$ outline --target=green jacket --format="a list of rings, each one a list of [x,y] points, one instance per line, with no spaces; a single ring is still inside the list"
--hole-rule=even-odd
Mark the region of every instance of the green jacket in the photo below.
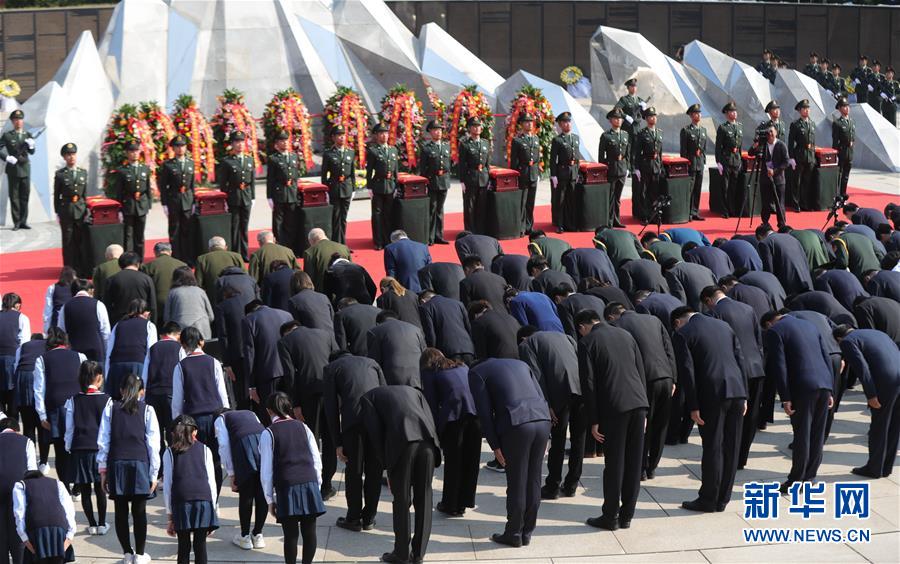
[[[634,153],[633,162],[633,167],[644,175],[648,174],[658,176],[663,173],[662,156],[662,149],[663,135],[661,130],[657,127],[652,128],[646,127],[636,134],[636,138],[633,149]]]
[[[626,117],[623,121],[622,128],[631,134],[639,125],[642,120],[642,112],[641,103],[645,101],[638,96],[634,96],[625,94],[617,101],[616,106],[620,107]],[[633,120],[629,123],[628,116]]]
[[[421,144],[420,149],[418,173],[428,179],[429,191],[435,191],[446,192],[450,186],[451,157],[449,143],[445,141],[438,142],[430,140]]]
[[[151,261],[141,266],[141,271],[150,276],[154,283],[156,290],[157,313],[156,322],[159,328],[165,319],[164,307],[172,284],[172,277],[175,270],[180,267],[187,266],[185,263],[167,254],[162,254]]]
[[[599,235],[595,235],[593,241],[596,248],[605,249],[614,266],[618,268],[625,259],[637,260],[641,258],[641,254],[643,250],[636,236],[629,231],[622,229],[613,229],[604,229]]]
[[[708,138],[707,132],[705,127],[691,123],[680,130],[680,156],[690,161],[689,170],[691,173],[699,171],[705,168],[706,160],[706,150]]]
[[[838,159],[842,162],[852,163],[853,155],[853,147],[855,140],[855,124],[851,118],[840,116],[832,124],[832,148],[838,150]]]
[[[205,290],[209,299],[212,304],[216,303],[215,283],[223,270],[228,267],[237,266],[244,269],[244,262],[240,254],[230,251],[218,249],[201,255],[197,258],[195,269],[195,276],[199,286]]]
[[[370,143],[366,149],[366,170],[367,188],[371,190],[373,194],[392,194],[395,190],[399,164],[398,150],[393,146]]]
[[[717,135],[715,149],[716,162],[726,167],[741,169],[742,164],[741,150],[743,133],[742,126],[739,122],[731,123],[726,121],[717,128]]]
[[[580,140],[577,134],[570,133],[568,134],[560,134],[554,137],[551,143],[550,158],[550,176],[555,177],[561,181],[577,180],[579,173],[580,151]]]
[[[616,130],[610,129],[601,135],[599,146],[598,161],[607,165],[607,169],[608,177],[613,178],[625,177],[631,169],[631,152],[630,147],[631,141],[629,133],[622,129]]]
[[[22,131],[8,130],[0,136],[0,158],[6,166],[5,169],[8,176],[19,178],[25,178],[30,176],[30,155],[34,155],[35,149],[28,147],[26,140],[33,139],[32,135],[26,131]],[[5,164],[5,159],[9,156],[13,156],[19,160],[15,165]]]
[[[879,270],[883,255],[870,238],[864,235],[856,233],[844,233],[834,241],[835,263],[836,268],[845,268],[861,279],[864,273],[870,270]]]
[[[809,119],[805,120],[801,118],[791,123],[789,131],[788,144],[788,150],[790,158],[794,159],[798,164],[806,164],[810,165],[815,164],[815,124]]]
[[[776,138],[783,141],[785,140],[785,131],[784,122],[780,118],[777,122],[770,119],[759,123],[756,132],[757,139],[765,136],[765,132],[770,126],[774,125],[776,129]]]
[[[94,298],[98,300],[102,300],[106,282],[110,278],[121,270],[118,264],[118,259],[111,259],[100,264],[95,267],[92,274],[92,281],[94,285]]]
[[[324,152],[321,176],[321,183],[329,187],[330,196],[332,200],[340,198],[345,199],[352,198],[355,187],[355,154],[352,149],[345,147],[340,149],[334,146]]]
[[[518,171],[520,182],[537,182],[540,176],[541,150],[539,138],[535,134],[523,135],[518,136],[513,139],[511,147],[511,168]]]
[[[255,178],[254,161],[252,155],[244,153],[240,155],[231,155],[218,164],[216,174],[219,188],[228,195],[228,204],[230,208],[241,207],[251,207],[252,203],[255,198]]]
[[[466,137],[458,146],[459,155],[458,168],[459,177],[467,189],[473,190],[486,188],[489,183],[490,155],[490,147],[487,139]]]
[[[324,292],[324,284],[325,276],[333,254],[338,253],[344,258],[350,260],[350,250],[346,245],[330,240],[322,240],[315,245],[307,249],[303,255],[303,270],[309,275],[313,282],[315,289],[320,292]]]
[[[561,239],[544,236],[536,239],[528,244],[529,254],[543,256],[548,262],[550,268],[554,270],[563,271],[564,270],[561,262],[563,254],[572,248],[569,243]]]
[[[650,244],[645,252],[649,252],[654,260],[661,264],[670,258],[674,258],[680,261],[684,261],[681,245],[670,241],[657,240]]]
[[[267,198],[278,204],[297,204],[298,198],[297,183],[301,176],[298,156],[290,151],[283,153],[275,153],[270,155],[267,162]]]
[[[84,219],[87,211],[85,199],[87,182],[87,171],[79,167],[72,169],[65,167],[56,171],[54,179],[54,211],[61,218],[79,221]]]
[[[251,255],[249,262],[249,273],[261,286],[263,278],[269,273],[269,265],[276,260],[283,260],[294,270],[297,266],[296,257],[290,248],[274,243],[266,243]]]
[[[191,159],[185,157],[180,159],[174,158],[165,161],[159,169],[157,180],[162,204],[168,207],[170,211],[176,211],[187,212],[191,211],[194,203],[194,191],[195,187],[194,164]]]
[[[810,271],[820,268],[829,263],[831,259],[826,244],[819,231],[810,229],[795,229],[790,232],[800,243],[807,257]]]
[[[145,164],[140,163],[124,165],[116,171],[114,183],[113,198],[119,201],[122,205],[122,214],[128,216],[145,216],[149,211],[152,205],[150,186],[151,171]]]

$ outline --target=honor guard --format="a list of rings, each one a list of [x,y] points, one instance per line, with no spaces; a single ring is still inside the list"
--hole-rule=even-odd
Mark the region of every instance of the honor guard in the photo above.
[[[54,179],[54,208],[61,229],[63,262],[65,266],[71,266],[78,272],[80,277],[89,277],[91,265],[86,264],[82,251],[86,225],[87,213],[85,198],[87,183],[87,171],[77,166],[77,146],[73,143],[65,143],[60,152],[67,165],[56,171]]]
[[[881,66],[879,61],[875,60],[872,64],[872,71],[867,86],[867,98],[870,105],[880,113],[882,100],[880,95],[881,93],[881,88],[884,77],[881,73]]]
[[[622,129],[623,121],[625,117],[621,109],[617,106],[607,114],[607,118],[610,122],[611,128],[603,133],[600,138],[598,160],[607,165],[608,180],[610,184],[610,216],[609,225],[616,227],[626,227],[621,223],[619,213],[621,196],[626,178],[631,168],[631,160],[630,135]]]
[[[31,229],[27,223],[29,198],[30,194],[30,157],[35,151],[35,142],[31,134],[24,129],[24,111],[17,109],[10,114],[10,118],[13,128],[0,135],[0,156],[6,163],[6,171],[13,230],[24,229]]]
[[[820,66],[818,62],[818,54],[815,52],[811,52],[809,55],[809,62],[804,68],[803,73],[808,76],[818,81],[821,74],[821,70]]]
[[[557,116],[556,120],[560,133],[554,137],[551,143],[550,159],[551,207],[553,222],[557,227],[557,233],[575,229],[578,223],[576,219],[577,205],[575,197],[575,184],[578,180],[580,156],[580,141],[579,136],[571,132],[571,112],[562,112]]]
[[[801,116],[790,125],[788,143],[789,156],[791,160],[791,165],[795,170],[793,185],[787,196],[789,202],[799,213],[801,200],[808,196],[811,189],[809,185],[812,181],[815,167],[815,125],[809,118],[809,111],[810,105],[809,100],[803,99],[796,104],[795,109]]]
[[[355,188],[355,166],[356,156],[354,151],[346,146],[346,133],[344,128],[339,125],[332,129],[331,133],[332,145],[323,155],[322,174],[321,183],[329,187],[329,200],[333,207],[331,240],[343,244],[346,240],[347,217]]]
[[[624,130],[632,137],[635,130],[639,127],[642,117],[642,111],[647,107],[646,103],[643,99],[636,95],[637,85],[637,78],[631,78],[624,83],[629,94],[620,97],[616,104],[617,107],[621,108],[625,120],[622,126]]]
[[[222,161],[217,172],[220,189],[228,195],[228,208],[231,215],[231,248],[240,254],[244,261],[249,261],[248,231],[250,214],[255,196],[255,165],[253,157],[245,153],[245,134],[239,131],[232,133],[230,140],[231,146],[231,154]]]
[[[831,80],[828,89],[833,96],[837,99],[841,97],[848,97],[847,85],[845,80],[841,75],[842,69],[839,63],[833,63],[831,70]]]
[[[743,197],[739,182],[742,163],[741,149],[743,133],[741,124],[737,122],[737,108],[734,102],[729,102],[722,109],[727,121],[718,127],[715,149],[715,153],[718,172],[722,177],[722,182],[723,217],[727,219],[732,212],[739,213],[740,203]]]
[[[366,169],[367,188],[372,192],[372,230],[375,249],[380,250],[390,243],[390,233],[392,229],[392,215],[399,161],[398,153],[396,147],[388,145],[388,129],[384,124],[380,123],[373,128],[374,141],[367,144]]]
[[[634,176],[640,184],[640,196],[641,209],[636,211],[641,223],[645,225],[652,220],[651,215],[653,203],[662,191],[663,168],[662,161],[662,132],[656,127],[657,113],[654,107],[647,107],[641,115],[648,125],[636,134],[633,150],[634,154],[633,160]]]
[[[117,170],[114,185],[113,196],[122,206],[122,211],[124,226],[124,248],[125,252],[134,251],[142,261],[144,254],[144,237],[147,215],[151,207],[150,176],[150,171],[146,164],[140,162],[141,150],[140,145],[135,142],[129,142],[126,146],[127,164]]]
[[[766,132],[770,126],[775,126],[778,140],[785,141],[785,128],[784,123],[780,118],[780,106],[774,99],[766,105],[765,110],[770,119],[760,122],[756,130],[756,135],[755,140],[760,141],[766,137]]]
[[[442,140],[443,132],[443,126],[435,120],[430,120],[425,129],[431,138],[421,145],[419,163],[419,174],[428,180],[428,189],[430,208],[430,219],[427,244],[448,244],[443,235],[444,206],[450,184],[450,171],[451,163],[449,143]]]
[[[194,202],[195,178],[193,160],[186,157],[186,138],[182,135],[178,135],[169,142],[175,154],[174,158],[166,160],[161,166],[158,176],[158,184],[164,211],[167,215],[169,240],[172,244],[173,256],[179,260],[191,262],[194,254],[193,249],[192,223],[191,219]]]
[[[489,141],[481,138],[482,128],[482,122],[476,117],[470,117],[467,121],[467,138],[459,143],[458,173],[463,185],[464,225],[466,230],[478,232],[482,230],[484,225],[483,216],[483,206],[477,206],[489,184],[490,150]]]
[[[895,78],[895,72],[893,67],[887,67],[882,84],[880,93],[882,100],[881,113],[889,122],[895,126],[897,125],[897,102],[900,95],[900,83]]]
[[[868,65],[868,59],[866,55],[859,55],[859,65],[851,72],[850,77],[851,81],[855,88],[856,98],[857,103],[865,103],[868,99],[869,83],[872,78],[872,70]]]
[[[706,128],[700,125],[701,113],[701,104],[693,104],[686,111],[692,122],[681,129],[680,136],[680,156],[689,160],[689,172],[691,179],[691,207],[690,212],[692,220],[705,221],[699,214],[699,208],[706,158],[706,149],[708,137]]]
[[[301,237],[298,237],[297,212],[298,196],[298,183],[301,176],[299,161],[297,154],[289,150],[290,135],[286,130],[277,131],[274,146],[276,152],[269,156],[267,167],[267,199],[272,212],[272,221],[273,229],[277,242],[298,252]],[[304,233],[301,238],[306,238]]]
[[[540,169],[542,154],[539,138],[534,134],[534,118],[529,114],[523,114],[518,119],[520,134],[513,140],[511,148],[511,167],[519,172],[519,188],[521,195],[521,226],[525,233],[530,233],[533,228],[534,221],[533,212],[538,181],[540,177]]]
[[[855,124],[849,116],[850,106],[846,98],[840,98],[835,107],[841,114],[832,124],[832,148],[837,150],[838,164],[840,175],[840,195],[846,195],[848,181],[853,159],[853,149],[855,138]]]

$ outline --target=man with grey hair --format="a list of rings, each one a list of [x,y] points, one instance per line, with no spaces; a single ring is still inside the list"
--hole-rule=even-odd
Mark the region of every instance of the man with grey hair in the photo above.
[[[157,315],[154,321],[160,328],[165,317],[164,308],[171,285],[174,271],[179,267],[188,266],[183,262],[173,257],[173,245],[168,242],[159,242],[154,245],[155,259],[148,263],[144,263],[141,267],[141,271],[150,276],[153,281],[156,290],[157,306]]]
[[[426,245],[409,239],[406,232],[402,230],[395,230],[390,235],[391,243],[386,246],[384,252],[384,265],[387,276],[394,277],[406,288],[418,294],[422,290],[418,276],[419,270],[432,262],[432,258]]]
[[[270,264],[276,260],[283,260],[294,270],[297,266],[297,261],[292,249],[278,244],[272,231],[264,230],[257,233],[257,241],[260,245],[259,249],[252,254],[249,261],[249,273],[260,285],[265,276],[270,270]]]
[[[220,236],[212,236],[208,243],[209,252],[201,255],[197,258],[195,269],[195,276],[199,286],[205,290],[211,303],[216,304],[216,280],[226,268],[235,267],[244,270],[244,262],[240,254],[228,250],[228,246],[224,238]]]
[[[118,263],[118,259],[124,252],[122,245],[116,244],[110,244],[105,251],[105,261],[94,268],[91,279],[94,285],[94,299],[102,300],[106,280],[115,274],[120,270]]]
[[[313,228],[308,235],[309,246],[303,255],[304,263],[303,270],[310,276],[317,291],[323,291],[325,275],[333,255],[338,253],[342,258],[350,259],[351,251],[346,245],[329,239],[321,228]]]

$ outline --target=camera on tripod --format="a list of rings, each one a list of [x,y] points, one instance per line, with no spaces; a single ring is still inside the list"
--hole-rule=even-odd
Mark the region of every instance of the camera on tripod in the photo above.
[[[829,208],[832,214],[836,214],[838,209],[842,208],[847,201],[849,197],[845,194],[839,194],[835,196],[830,208]]]
[[[661,194],[656,198],[652,204],[652,211],[655,213],[660,213],[664,209],[670,206],[672,202],[671,196],[667,194]]]

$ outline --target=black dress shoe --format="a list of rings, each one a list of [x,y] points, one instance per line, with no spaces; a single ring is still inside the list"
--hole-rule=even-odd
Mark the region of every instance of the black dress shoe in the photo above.
[[[614,531],[619,528],[619,523],[614,519],[610,519],[603,516],[598,517],[594,517],[587,519],[586,524],[592,527],[604,529]]]
[[[722,214],[722,218],[725,219],[729,219],[730,217],[729,213],[727,212],[725,212]]]
[[[437,238],[434,240],[434,244],[443,245],[447,245],[450,243],[442,238]]]
[[[762,422],[758,424],[758,430],[766,430],[767,428],[767,424],[766,422]]]
[[[521,537],[514,535],[509,535],[505,534],[493,533],[490,538],[493,542],[513,547],[518,548],[522,546],[522,541]]]
[[[560,490],[560,497],[572,497],[576,496],[577,486],[563,486]]]
[[[640,480],[642,481],[646,481],[648,479],[647,472],[644,470],[641,471],[641,476]]]
[[[530,545],[531,537],[529,536],[523,536],[522,539],[522,546],[526,546]]]
[[[618,525],[620,529],[629,529],[631,525],[631,519],[619,519],[618,521]]]
[[[617,220],[616,219],[613,223],[613,227],[618,228],[625,228],[626,226],[621,221]]]
[[[864,466],[860,467],[852,468],[851,472],[852,474],[864,477],[875,479],[879,479],[880,477],[878,474],[870,471]]]
[[[382,562],[402,564],[406,564],[407,560],[404,559],[392,552],[387,552],[382,554],[381,559]]]
[[[12,231],[17,231],[21,228],[17,225],[12,228]]]
[[[323,488],[321,492],[322,497],[323,501],[327,501],[334,497],[338,492],[332,487],[328,488]]]
[[[435,507],[436,510],[450,517],[458,517],[463,516],[464,510],[455,509],[447,507],[442,502],[438,502]]]
[[[565,232],[565,230],[561,227],[557,227],[556,232],[556,233],[561,234]]]
[[[785,481],[787,482],[782,483],[779,488],[779,492],[783,495],[786,495],[792,485],[792,482]]]
[[[690,501],[686,501],[682,503],[682,508],[690,511],[703,512],[714,512],[715,508],[705,505],[698,500],[694,500]]]
[[[363,520],[362,523],[362,530],[367,531],[371,530],[375,527],[376,521],[374,518],[370,520]]]
[[[696,214],[691,217],[691,219],[694,221],[705,221],[705,218],[704,218],[698,214]]]
[[[650,480],[654,479],[655,477],[655,470],[647,470],[646,473],[647,479]]]
[[[541,489],[541,500],[553,500],[558,499],[559,495],[559,488],[550,487],[545,485]]]
[[[32,227],[26,224],[22,224],[20,227],[23,229],[30,230],[31,228]]]
[[[383,247],[380,245],[375,245],[374,248],[377,251],[383,250]],[[387,554],[389,553],[384,553]]]
[[[344,517],[339,517],[336,522],[336,526],[343,529],[348,530],[355,532],[361,532],[363,527],[361,521],[357,520],[348,520]]]
[[[726,507],[726,505],[720,505],[716,507],[716,512],[724,512]]]

